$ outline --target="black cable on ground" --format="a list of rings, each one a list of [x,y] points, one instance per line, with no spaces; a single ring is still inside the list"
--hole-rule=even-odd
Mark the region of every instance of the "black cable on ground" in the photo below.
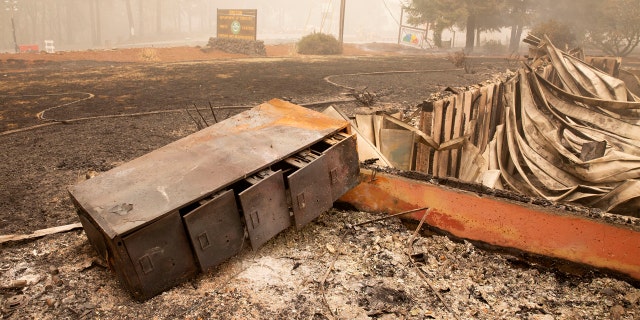
[[[22,128],[0,132],[0,136],[23,132],[58,124],[67,124],[75,122],[102,119],[128,117],[135,117],[149,115],[168,113],[179,113],[184,112],[184,109],[176,109],[153,111],[127,114],[107,115],[67,119],[55,119],[46,117],[47,112],[95,98],[94,93],[82,92],[69,92],[67,93],[55,93],[49,94],[27,95],[12,96],[6,95],[0,95],[0,97],[27,97],[58,96],[80,94],[86,95],[86,97],[66,103],[54,106],[40,111],[37,115],[38,119],[50,122]],[[354,90],[354,88],[334,82],[331,78],[342,76],[355,76],[378,75],[392,74],[415,73],[447,72],[452,71],[459,71],[463,69],[438,69],[436,70],[404,70],[358,73],[330,75],[323,78],[326,82],[334,86],[350,90]],[[355,99],[336,99],[305,103],[298,104],[309,108],[321,107],[329,104],[349,102],[355,101]],[[249,109],[254,106],[224,106],[214,108],[215,110],[238,109]]]

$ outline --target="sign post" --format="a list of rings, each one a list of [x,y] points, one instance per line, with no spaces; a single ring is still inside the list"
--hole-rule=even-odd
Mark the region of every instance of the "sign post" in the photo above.
[[[257,9],[217,9],[217,38],[231,38],[256,41],[257,29]]]
[[[404,13],[407,8],[403,6],[401,13],[399,30],[398,37],[398,44],[419,48],[423,48],[427,38],[428,29],[422,29],[410,26],[405,24],[404,17]]]
[[[340,22],[339,39],[340,45],[343,45],[344,41],[344,30],[345,16],[345,12],[346,0],[341,0],[340,15]]]
[[[18,11],[18,1],[16,0],[4,0],[5,8],[5,10],[10,12],[11,14],[11,21],[13,38],[14,44],[15,52],[18,53],[20,52],[16,37],[16,31],[14,17],[14,12]]]

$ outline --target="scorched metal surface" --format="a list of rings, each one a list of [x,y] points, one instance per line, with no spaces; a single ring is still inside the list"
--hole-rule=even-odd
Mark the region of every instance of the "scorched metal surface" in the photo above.
[[[344,121],[335,120],[305,108],[276,99],[200,131],[79,184],[70,189],[71,194],[90,215],[104,219],[103,230],[110,237],[127,232],[180,207],[247,176],[317,142],[326,136],[346,128],[348,124]]]
[[[156,150],[70,188],[70,193],[90,242],[108,263],[135,298],[143,300],[155,295],[207,268],[217,265],[241,249],[246,226],[254,250],[292,224],[290,210],[292,206],[298,229],[331,206],[332,202],[358,183],[358,165],[355,136],[351,134],[348,122],[330,118],[320,113],[275,99]],[[301,155],[312,155],[310,161],[298,164]]]

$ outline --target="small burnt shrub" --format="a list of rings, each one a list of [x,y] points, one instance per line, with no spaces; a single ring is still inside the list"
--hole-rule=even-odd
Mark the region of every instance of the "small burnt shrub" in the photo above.
[[[320,33],[313,33],[302,38],[297,44],[297,52],[300,54],[306,54],[325,55],[338,54],[342,53],[342,47],[338,40],[334,36],[326,34]]]
[[[454,65],[459,68],[464,67],[467,61],[467,57],[464,51],[457,51],[459,52],[451,53],[447,56],[447,60],[454,64]]]
[[[450,53],[447,57],[447,60],[454,64],[457,68],[464,68],[465,73],[468,74],[474,74],[475,72],[473,69],[472,65],[468,59],[467,60],[467,56],[463,50],[454,53]]]

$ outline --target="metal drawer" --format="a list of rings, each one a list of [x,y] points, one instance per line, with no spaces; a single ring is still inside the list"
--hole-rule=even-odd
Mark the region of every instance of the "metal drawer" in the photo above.
[[[331,208],[333,203],[327,164],[325,155],[321,155],[310,151],[303,151],[284,161],[298,169],[287,178],[290,193],[296,228],[299,229],[317,217],[323,212]]]
[[[228,190],[221,193],[216,196],[188,214],[184,215],[184,220],[200,269],[204,271],[223,262],[238,253],[242,248],[244,235],[244,231],[239,213],[237,207],[234,194],[232,190]]]
[[[280,170],[275,172],[270,170],[266,170],[246,179],[245,179],[251,186],[239,194],[239,198],[251,244],[253,249],[256,250],[269,240],[291,225],[290,211],[288,207],[283,174]]]
[[[356,135],[350,136],[344,133],[338,133],[324,140],[325,144],[326,143],[332,146],[324,152],[325,156],[330,180],[331,190],[331,197],[333,203],[337,200],[349,190],[354,187],[359,183],[359,160],[356,145]]]
[[[178,212],[174,211],[149,225],[124,237],[123,241],[138,279],[138,287],[132,288],[134,296],[140,299],[145,299],[161,292],[194,276],[198,271],[183,224]]]

